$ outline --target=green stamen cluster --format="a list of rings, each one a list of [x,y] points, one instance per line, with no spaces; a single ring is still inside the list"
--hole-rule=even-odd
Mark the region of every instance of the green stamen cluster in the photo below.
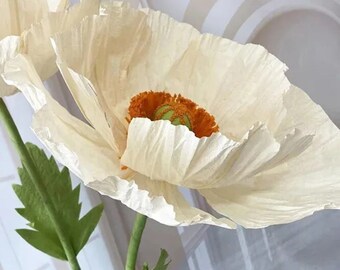
[[[180,113],[176,110],[175,106],[173,106],[169,104],[167,104],[160,106],[155,112],[155,120],[169,120],[172,124],[176,126],[179,125],[183,125],[187,126],[192,131],[192,127],[189,115],[188,113]]]

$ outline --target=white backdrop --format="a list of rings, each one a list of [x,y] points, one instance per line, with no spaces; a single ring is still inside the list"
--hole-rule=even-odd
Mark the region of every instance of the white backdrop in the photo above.
[[[129,0],[133,5],[158,9],[182,21],[190,23],[203,32],[209,32],[245,43],[250,42],[262,44],[290,66],[288,77],[295,84],[306,90],[314,100],[323,106],[336,124],[340,126],[340,22],[340,0],[334,0],[139,0]],[[306,219],[288,225],[276,226],[261,230],[246,230],[239,228],[234,231],[205,226],[195,226],[178,229],[161,225],[153,221],[148,221],[139,256],[139,264],[146,260],[152,262],[157,259],[160,247],[166,248],[170,253],[172,260],[170,269],[191,270],[227,269],[232,270],[270,270],[310,269],[335,270],[340,269],[340,211],[324,211]],[[19,182],[15,172],[19,162],[0,124],[0,270],[23,269],[67,269],[67,264],[52,259],[27,245],[13,230],[24,226],[25,221],[17,215],[13,208],[21,206],[11,188],[12,183]],[[96,230],[89,243],[79,257],[83,269],[122,269],[134,213],[119,203],[83,188],[82,199],[85,211],[100,201],[105,202],[105,214],[101,221],[100,227]],[[38,143],[29,129],[32,113],[25,101],[19,94],[6,100],[25,140]],[[47,82],[49,87],[59,101],[75,115],[80,116],[60,76],[56,76]],[[194,204],[206,209],[204,201],[187,191],[183,191]]]

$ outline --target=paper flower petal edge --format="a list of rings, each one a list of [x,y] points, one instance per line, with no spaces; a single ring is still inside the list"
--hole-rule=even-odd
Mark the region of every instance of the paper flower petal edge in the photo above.
[[[154,181],[163,180],[175,185],[184,186],[197,189],[228,186],[236,183],[241,184],[247,182],[252,177],[259,173],[284,163],[305,151],[312,144],[313,135],[304,135],[298,130],[288,135],[282,142],[278,142],[263,124],[257,124],[246,134],[241,142],[236,142],[218,132],[208,137],[198,138],[186,126],[174,126],[168,121],[161,120],[157,121],[151,121],[146,118],[134,118],[129,125],[127,141],[127,147],[121,159],[123,165],[149,177]]]

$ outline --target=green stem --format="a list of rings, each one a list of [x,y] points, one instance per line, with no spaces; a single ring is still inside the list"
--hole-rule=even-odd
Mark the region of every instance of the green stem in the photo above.
[[[42,199],[48,212],[49,216],[53,223],[57,234],[62,245],[69,263],[72,269],[76,270],[80,269],[73,247],[65,233],[63,232],[61,224],[53,204],[45,190],[45,188],[42,182],[41,177],[37,170],[36,166],[29,153],[11,116],[2,98],[0,98],[0,118],[3,122],[6,128],[10,138],[18,153],[20,157],[22,163],[25,167],[28,172],[30,177],[34,184],[34,185]]]
[[[138,251],[140,244],[142,236],[146,224],[147,218],[148,217],[138,213],[137,212],[136,216],[128,248],[125,270],[135,270],[137,258]]]

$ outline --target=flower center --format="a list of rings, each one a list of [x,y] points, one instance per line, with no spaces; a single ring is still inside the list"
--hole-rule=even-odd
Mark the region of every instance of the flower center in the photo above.
[[[184,98],[180,95],[174,95],[164,92],[160,92],[146,91],[132,97],[128,111],[129,115],[128,120],[138,117],[148,118],[153,121],[158,120],[169,120],[174,125],[184,125],[194,132],[197,137],[209,137],[213,132],[218,132],[219,128],[215,121],[214,117],[202,108],[198,107],[198,105],[189,99]]]
[[[187,126],[191,131],[192,129],[192,124],[191,126],[192,117],[190,116],[190,112],[184,104],[178,103],[173,102],[171,103],[165,104],[158,107],[155,112],[153,120],[168,120],[174,125],[183,125]]]

